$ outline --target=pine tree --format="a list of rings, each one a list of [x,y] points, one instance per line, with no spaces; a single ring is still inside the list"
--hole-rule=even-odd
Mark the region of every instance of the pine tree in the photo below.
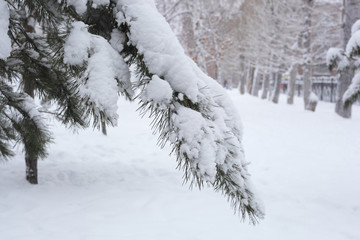
[[[0,59],[1,99],[0,119],[1,128],[0,132],[1,146],[1,155],[6,158],[12,155],[11,142],[22,142],[24,146],[26,169],[26,178],[30,183],[37,184],[38,180],[37,167],[37,160],[46,156],[46,148],[52,138],[47,126],[44,122],[41,111],[39,112],[33,98],[37,97],[43,102],[53,102],[56,106],[56,110],[52,112],[65,124],[85,126],[81,105],[79,105],[80,97],[77,93],[77,87],[71,77],[76,75],[76,71],[63,63],[61,54],[66,34],[61,28],[62,24],[62,6],[55,1],[7,0],[1,0],[2,14],[6,13],[2,22],[8,23],[1,36],[8,40],[8,47],[11,51],[5,56]],[[39,34],[34,28],[39,25]]]
[[[16,74],[22,82],[29,78],[34,90],[41,99],[55,101],[59,107],[57,113],[65,123],[75,124],[83,126],[92,119],[94,127],[102,128],[106,125],[116,125],[118,117],[116,103],[119,95],[124,95],[130,99],[137,99],[141,105],[140,110],[142,115],[149,114],[153,119],[153,129],[159,136],[159,145],[164,146],[167,142],[172,146],[173,152],[177,156],[178,168],[184,170],[184,181],[200,188],[209,185],[226,196],[231,203],[235,211],[244,217],[248,216],[253,223],[264,216],[263,210],[253,191],[242,147],[242,128],[235,109],[222,87],[202,72],[190,58],[185,55],[181,46],[163,17],[159,14],[152,0],[103,0],[81,1],[70,0],[64,1],[19,1],[17,5],[8,4],[14,11],[25,12],[17,9],[24,4],[27,18],[31,16],[42,26],[43,35],[29,34],[25,29],[26,24],[18,24],[22,31],[15,32],[10,24],[10,36],[25,35],[24,41],[29,41],[29,48],[13,47],[12,56],[17,49],[37,53],[25,55],[30,58]],[[41,144],[42,155],[33,155],[34,159],[45,155],[46,145],[50,140],[49,134],[44,130],[41,136],[45,141],[35,141]],[[130,83],[130,66],[136,66],[137,83]],[[20,94],[32,97],[25,88]],[[28,150],[26,139],[22,139],[27,153],[33,148]],[[19,37],[13,37],[13,46]],[[138,90],[138,95],[134,96],[134,89]],[[11,78],[7,76],[6,81],[11,82]],[[55,81],[62,86],[54,86]],[[35,135],[29,134],[32,141]]]

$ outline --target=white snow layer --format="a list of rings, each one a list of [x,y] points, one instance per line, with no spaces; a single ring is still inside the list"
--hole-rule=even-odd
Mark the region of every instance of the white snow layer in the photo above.
[[[328,53],[327,51],[326,62],[327,66],[336,66],[336,69],[340,71],[344,70],[349,65],[349,61],[345,55],[344,52],[344,50],[340,48],[329,48]]]
[[[29,96],[27,96],[23,98],[21,104],[22,107],[33,121],[36,123],[37,127],[43,130],[43,131],[47,131],[48,127],[46,125],[45,121],[45,117],[38,111],[38,107],[35,102],[34,99]]]
[[[66,41],[64,48],[64,63],[71,65],[83,66],[88,59],[89,52],[91,45],[91,35],[87,29],[88,26],[82,22],[76,22],[72,23],[72,29],[69,36]]]
[[[87,79],[80,92],[83,95],[88,97],[90,101],[95,105],[95,110],[99,111],[97,114],[102,110],[108,116],[113,124],[116,125],[118,117],[117,112],[117,103],[119,95],[118,92],[123,92],[125,89],[130,90],[130,73],[127,65],[122,58],[110,45],[104,38],[97,36],[92,36],[92,48],[94,52],[89,59],[85,75]]]
[[[182,47],[166,21],[157,10],[153,0],[119,0],[117,5],[120,10],[124,11],[127,23],[130,25],[130,40],[138,49],[140,53],[144,55],[145,61],[150,71],[159,76],[164,76],[165,81],[168,81],[173,90],[179,92],[183,93],[195,103],[198,99],[198,90],[197,79],[193,72],[188,60],[185,55]],[[117,22],[122,22],[123,13],[119,12],[116,17],[120,17]]]
[[[352,26],[351,31],[351,35],[353,35],[358,31],[360,30],[360,20],[357,20]]]
[[[12,49],[11,46],[11,41],[8,35],[9,25],[9,15],[10,17],[9,9],[6,2],[4,0],[0,0],[0,44],[0,59],[6,60],[10,55]]]
[[[349,40],[346,46],[346,55],[349,56],[350,56],[358,52],[360,48],[360,31],[358,31],[354,33]]]

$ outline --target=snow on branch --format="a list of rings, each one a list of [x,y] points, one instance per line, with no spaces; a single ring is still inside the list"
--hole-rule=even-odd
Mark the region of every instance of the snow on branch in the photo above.
[[[81,22],[74,22],[71,32],[65,44],[64,62],[70,65],[85,66],[84,73],[79,81],[80,89],[80,93],[83,97],[84,101],[91,106],[94,116],[102,116],[113,125],[116,125],[118,117],[117,112],[117,103],[120,92],[128,96],[132,96],[133,92],[131,88],[130,77],[130,73],[127,65],[121,55],[112,47],[108,41],[101,37],[96,35],[90,34],[87,29],[87,25]],[[119,48],[121,45],[121,41],[114,38],[122,36],[116,33],[112,34],[113,41],[118,42]]]
[[[330,70],[337,69],[335,70],[342,71],[349,66],[349,62],[347,57],[345,54],[343,49],[337,48],[330,48],[327,53],[326,59],[326,63]]]
[[[354,77],[351,84],[343,96],[343,101],[345,104],[346,105],[355,101],[360,97],[360,73],[358,72]]]
[[[143,113],[150,112],[150,116],[154,118],[154,130],[160,134],[160,144],[170,141],[174,152],[177,156],[178,166],[185,171],[184,180],[201,188],[206,184],[212,185],[216,191],[222,192],[229,200],[236,211],[244,217],[248,216],[253,223],[264,216],[264,211],[254,192],[247,169],[248,162],[245,161],[242,143],[242,125],[236,110],[223,88],[215,81],[202,72],[192,60],[186,56],[183,49],[164,18],[158,12],[152,0],[119,0],[117,6],[119,21],[127,31],[129,49],[136,48],[138,51],[133,51],[142,77],[139,81],[146,87],[141,97]],[[165,90],[162,93],[159,87]]]

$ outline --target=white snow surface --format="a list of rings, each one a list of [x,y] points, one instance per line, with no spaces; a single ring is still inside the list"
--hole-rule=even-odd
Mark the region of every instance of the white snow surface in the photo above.
[[[136,110],[139,105],[120,100],[119,105],[119,128],[109,129],[107,138],[97,131],[87,130],[75,134],[54,122],[50,122],[55,135],[55,143],[51,145],[48,159],[39,162],[40,185],[35,186],[29,185],[24,178],[25,169],[21,148],[14,159],[0,165],[0,227],[1,239],[22,240],[32,239],[43,240],[116,240],[120,239],[133,240],[215,240],[222,239],[235,240],[239,239],[254,240],[320,240],[360,240],[359,224],[360,220],[360,160],[360,107],[353,105],[353,118],[349,120],[336,116],[333,104],[320,102],[315,113],[303,110],[302,99],[295,99],[295,106],[286,106],[286,96],[282,96],[278,105],[249,96],[240,96],[236,90],[229,93],[242,116],[245,127],[244,143],[247,157],[252,163],[249,167],[253,181],[266,206],[267,216],[257,227],[241,222],[221,195],[208,188],[200,191],[182,185],[182,173],[176,170],[175,156],[169,157],[169,147],[161,150],[156,146],[157,138],[151,134],[149,119],[140,118]]]
[[[11,41],[8,35],[9,25],[9,15],[10,17],[9,9],[6,2],[4,0],[0,0],[0,13],[1,11],[0,18],[0,59],[6,60],[10,55],[12,49],[11,46]]]

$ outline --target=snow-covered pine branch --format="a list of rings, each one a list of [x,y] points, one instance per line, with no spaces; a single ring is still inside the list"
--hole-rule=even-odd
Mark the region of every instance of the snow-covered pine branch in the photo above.
[[[123,58],[117,51],[122,48],[123,43],[120,38],[121,35],[117,35],[113,34],[112,42],[115,42],[114,38],[119,37],[116,42],[117,50],[111,46],[109,42],[100,36],[89,34],[87,25],[82,22],[73,22],[72,29],[70,34],[66,41],[64,49],[64,62],[70,65],[85,66],[85,70],[79,80],[80,90],[80,94],[88,108],[94,118],[94,125],[99,127],[99,123],[106,122],[116,125],[118,120],[117,109],[117,104],[119,92],[131,98],[133,94],[132,87],[130,81],[130,74],[129,69]]]
[[[185,171],[184,178],[201,189],[205,184],[209,184],[229,198],[235,210],[244,217],[248,215],[251,221],[255,222],[264,216],[264,212],[255,194],[250,181],[242,145],[242,129],[240,120],[231,102],[222,87],[202,72],[190,58],[185,55],[184,51],[165,20],[157,11],[153,2],[148,0],[119,0],[117,4],[119,26],[125,30],[129,40],[124,50],[132,49],[127,57],[137,64],[141,76],[139,85],[145,85],[144,93],[141,98],[143,103],[142,110],[145,114],[148,110],[154,119],[154,128],[160,135],[160,143],[170,141],[177,156],[179,167]],[[159,95],[151,93],[151,89],[157,89],[154,85],[159,87],[164,85],[167,93]]]

